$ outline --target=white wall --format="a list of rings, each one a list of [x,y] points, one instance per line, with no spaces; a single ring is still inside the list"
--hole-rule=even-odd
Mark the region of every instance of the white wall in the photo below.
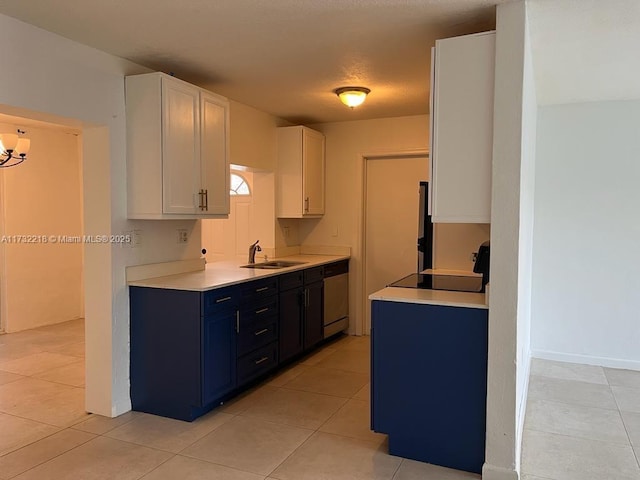
[[[535,207],[533,305],[532,346],[537,357],[640,370],[640,329],[638,319],[638,297],[640,290],[637,253],[640,242],[640,225],[637,220],[640,202],[640,100],[551,106],[541,108],[539,115]]]
[[[464,224],[442,223],[434,225],[433,263],[433,267],[437,269],[446,269],[455,270],[472,271],[474,264],[472,258],[472,254],[478,251],[478,247],[484,242],[490,239],[490,224]]]
[[[3,309],[3,322],[8,333],[66,321],[83,317],[83,263],[81,243],[57,244],[49,241],[50,236],[82,236],[82,197],[79,143],[76,134],[60,130],[20,126],[31,141],[31,150],[26,161],[19,166],[0,170],[2,215],[4,219],[4,237],[28,235],[34,243],[18,242],[3,243],[5,267],[1,280],[4,284]],[[0,132],[14,133],[19,125],[0,124]],[[47,241],[40,241],[43,236]]]
[[[489,344],[487,410],[487,443],[483,478],[490,480],[517,479],[520,466],[520,451],[529,368],[530,300],[529,288],[532,269],[533,192],[534,184],[536,110],[535,89],[531,64],[525,1],[500,4],[497,9],[496,67],[494,111],[494,141],[492,183],[491,263],[491,294],[489,320]]]

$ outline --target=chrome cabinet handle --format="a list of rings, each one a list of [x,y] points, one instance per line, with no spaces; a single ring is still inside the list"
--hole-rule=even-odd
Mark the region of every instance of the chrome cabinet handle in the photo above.
[[[268,330],[268,329],[265,328],[265,329],[255,332],[254,335],[257,336],[261,335],[269,331]]]
[[[269,289],[269,287],[261,287],[263,288],[259,288],[255,290],[256,292],[256,293],[265,291]]]
[[[309,210],[309,204],[310,200],[309,197],[306,197],[305,200],[305,212],[308,212]]]
[[[238,309],[236,312],[236,333],[239,333],[239,327],[240,317],[240,313]]]
[[[203,190],[204,198],[204,210],[207,211],[208,211],[208,189],[204,189],[206,190]]]
[[[232,297],[231,296],[227,296],[216,300],[216,303],[221,303],[226,301],[231,300]]]
[[[270,359],[268,358],[270,357],[262,357],[262,358],[254,362],[256,366],[257,365],[260,364]]]
[[[255,314],[260,314],[268,311],[270,309],[267,307],[265,308],[263,308],[259,310],[255,311]]]

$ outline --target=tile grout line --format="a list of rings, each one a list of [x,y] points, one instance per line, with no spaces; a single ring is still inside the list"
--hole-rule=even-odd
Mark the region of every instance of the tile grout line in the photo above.
[[[78,422],[71,425],[67,425],[63,426],[53,424],[30,418],[0,410],[0,413],[25,420],[56,428],[60,429],[59,431],[64,430],[83,421],[83,420],[78,421]],[[42,437],[45,438],[47,437]]]
[[[620,405],[611,385],[609,387],[611,391],[615,401],[618,408],[618,413],[620,417],[627,436],[628,441],[633,453],[637,464],[640,470],[640,460],[635,448],[634,448],[629,431],[622,415],[622,411]]]
[[[85,441],[46,460],[30,467],[27,469],[9,478],[14,478],[24,474],[63,455],[68,453],[96,439],[100,435],[90,434],[94,436]],[[14,453],[33,444],[57,434],[72,428],[68,427],[61,430],[30,444],[24,446],[19,449],[9,453]],[[85,433],[90,433],[88,432],[82,432]]]
[[[157,465],[147,472],[143,474],[135,480],[141,480],[143,479],[150,474],[177,456],[178,456],[178,454],[174,454],[168,458]]]
[[[396,477],[399,471],[405,460],[406,459],[402,457],[398,457],[402,459],[401,460],[397,467],[392,475],[390,480],[394,480]]]
[[[530,397],[532,402],[544,402],[553,403],[559,405],[565,405],[575,407],[604,410],[604,411],[613,412],[620,411],[616,404],[616,408],[608,408],[600,406],[587,405],[575,403],[564,402],[560,400],[543,398]],[[527,402],[527,408],[529,405],[529,399]],[[615,401],[615,395],[614,398]]]
[[[234,417],[225,421],[216,426],[205,434],[195,440],[194,441],[177,452],[176,451],[176,455],[179,455],[187,449],[191,447],[196,443],[203,439],[224,425],[231,421],[238,416],[243,416],[240,414],[231,414],[223,412],[216,412],[219,413],[223,413],[232,417]]]
[[[551,432],[544,430],[537,429],[535,428],[527,427],[523,430],[527,431],[549,434],[569,438],[590,441],[610,445],[624,447],[631,447],[631,444],[625,444],[602,440],[592,438],[588,438],[576,435],[567,434],[563,433]]]

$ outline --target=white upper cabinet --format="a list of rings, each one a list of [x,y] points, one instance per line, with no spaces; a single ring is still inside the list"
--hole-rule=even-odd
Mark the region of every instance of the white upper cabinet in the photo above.
[[[436,41],[436,46],[432,50],[431,101],[430,110],[431,131],[430,164],[431,212],[434,223],[490,223],[491,213],[491,186],[493,138],[493,112],[495,65],[495,32],[487,32]]]
[[[128,196],[128,217],[137,219],[224,218],[229,214],[229,105],[227,99],[162,73],[153,73],[126,77],[127,154]]]
[[[278,128],[277,142],[278,146],[277,184],[276,199],[276,210],[278,218],[297,218],[318,217],[324,215],[325,193],[325,138],[321,133],[302,126]]]

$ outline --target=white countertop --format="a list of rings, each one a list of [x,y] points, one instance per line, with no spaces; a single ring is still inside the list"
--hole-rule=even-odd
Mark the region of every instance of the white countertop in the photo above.
[[[471,308],[488,309],[488,305],[485,302],[485,294],[481,293],[462,292],[442,290],[436,290],[394,287],[388,287],[374,293],[369,296],[369,300],[375,300],[397,302],[459,307]]]
[[[347,255],[317,255],[293,255],[280,258],[269,259],[269,261],[278,260],[298,262],[304,262],[303,264],[277,269],[266,269],[240,268],[247,262],[235,261],[227,261],[207,263],[204,270],[127,282],[129,286],[134,286],[177,290],[200,291],[205,291],[267,277],[331,263],[351,258]],[[258,259],[258,263],[263,261]]]

